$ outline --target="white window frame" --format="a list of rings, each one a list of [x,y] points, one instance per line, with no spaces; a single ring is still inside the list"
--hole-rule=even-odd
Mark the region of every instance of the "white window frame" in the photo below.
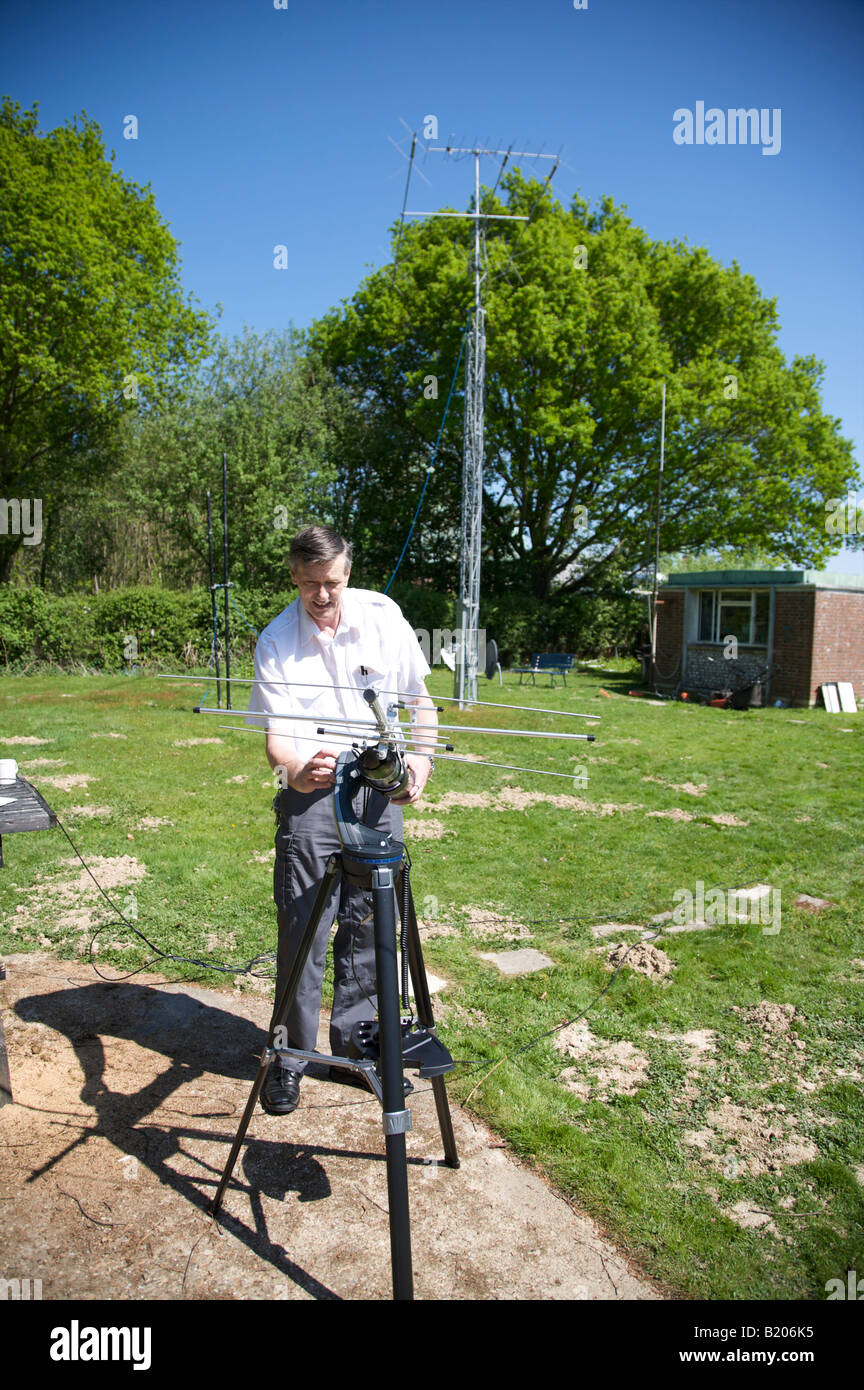
[[[701,589],[697,591],[695,614],[695,645],[704,644],[722,645],[727,634],[722,629],[721,617],[724,610],[733,607],[742,608],[749,607],[749,626],[747,640],[737,639],[740,647],[770,647],[772,612],[773,605],[771,599],[772,592],[770,588],[737,589],[719,588]],[[767,628],[764,640],[754,641],[757,597],[765,594],[768,598]],[[702,611],[703,597],[706,593],[712,595],[713,609],[710,637],[702,637]]]

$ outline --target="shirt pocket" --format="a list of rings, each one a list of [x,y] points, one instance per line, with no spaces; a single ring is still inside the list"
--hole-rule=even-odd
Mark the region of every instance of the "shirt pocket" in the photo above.
[[[397,698],[396,693],[397,688],[393,671],[389,668],[383,655],[379,653],[373,653],[361,664],[357,664],[351,673],[352,683],[360,690],[373,689],[379,694],[381,703],[384,708]]]

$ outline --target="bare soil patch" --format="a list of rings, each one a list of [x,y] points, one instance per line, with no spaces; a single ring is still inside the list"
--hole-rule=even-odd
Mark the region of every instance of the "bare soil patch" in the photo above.
[[[705,796],[708,788],[708,783],[695,784],[691,781],[680,783],[671,782],[661,778],[646,774],[641,780],[659,784],[665,788],[699,797]]]
[[[668,1042],[685,1051],[689,1069],[695,1073],[710,1064],[712,1054],[716,1053],[717,1043],[717,1032],[710,1029],[697,1029],[678,1034],[673,1032],[664,1031],[651,1033],[648,1035]]]
[[[39,945],[48,947],[71,932],[77,935],[78,950],[87,949],[105,903],[90,876],[77,859],[59,860],[59,869],[76,871],[75,878],[64,877],[60,874],[40,876],[34,884],[23,891],[24,901],[18,905],[9,924],[10,933],[17,934],[23,926],[31,929],[39,923],[45,928],[39,935]],[[105,891],[135,883],[145,876],[147,868],[133,857],[128,855],[111,858],[96,856],[90,860],[90,869]]]
[[[252,858],[246,862],[255,862],[265,864],[275,860],[275,846],[265,851],[253,851]]]
[[[797,1133],[794,1127],[794,1117],[789,1116],[784,1107],[767,1104],[759,1110],[735,1104],[726,1096],[720,1105],[706,1113],[706,1126],[701,1130],[684,1132],[684,1142],[694,1148],[705,1163],[719,1169],[728,1169],[730,1159],[734,1161],[734,1175],[744,1171],[755,1177],[769,1172],[775,1173],[787,1166],[813,1161],[819,1156],[818,1148],[810,1139]]]
[[[410,838],[419,840],[443,838],[446,828],[443,822],[434,818],[405,820],[405,832]]]
[[[564,1069],[559,1076],[563,1084],[581,1099],[610,1102],[618,1095],[634,1095],[647,1079],[649,1059],[629,1041],[610,1042],[595,1036],[583,1019],[554,1034],[553,1042],[556,1049],[563,1054],[580,1060],[581,1065]]]
[[[466,793],[453,791],[445,792],[438,800],[429,803],[431,809],[438,811],[447,811],[457,806],[474,809],[491,809],[501,811],[510,809],[525,810],[537,804],[550,804],[562,809],[573,810],[583,814],[613,815],[617,813],[642,809],[638,803],[595,803],[577,796],[524,790],[518,787],[505,787],[499,792]]]
[[[90,781],[99,780],[91,774],[78,773],[59,776],[42,776],[39,780],[41,785],[52,787],[59,790],[68,791],[76,790],[80,788],[86,789]]]
[[[640,943],[620,943],[611,948],[608,955],[608,965],[613,969],[623,961],[626,967],[656,982],[663,981],[675,968],[675,963],[661,950],[644,941]]]
[[[445,937],[452,937],[460,935],[458,928],[449,923],[437,921],[431,918],[423,918],[418,915],[418,927],[422,941]]]
[[[602,938],[617,934],[621,932],[641,932],[652,935],[655,934],[647,932],[644,926],[636,924],[613,923],[594,924],[591,928],[591,933],[594,938]]]
[[[753,1207],[751,1203],[741,1200],[729,1208],[722,1209],[726,1216],[744,1229],[755,1230],[779,1238],[780,1233],[769,1212],[765,1210]]]
[[[813,1161],[820,1155],[816,1143],[796,1130],[797,1120],[782,1103],[736,1104],[726,1095],[718,1105],[707,1111],[702,1129],[685,1131],[683,1138],[703,1164],[722,1171],[726,1177],[735,1178],[746,1172],[755,1177],[765,1173],[778,1173],[788,1166]],[[753,1040],[738,1040],[736,1048],[743,1053],[755,1046],[769,1059],[774,1080],[793,1078],[805,1064],[805,1044],[793,1025],[804,1017],[793,1005],[764,1000],[750,1007],[733,1006]],[[715,1050],[717,1035],[709,1031],[680,1035],[679,1041],[692,1043],[690,1075],[713,1063],[710,1054]],[[688,1102],[696,1097],[697,1089],[688,1082],[681,1100]],[[817,1085],[807,1082],[801,1087],[813,1091]],[[676,1042],[675,1035],[657,1034]]]
[[[468,924],[468,932],[474,937],[484,939],[492,938],[506,941],[532,939],[534,935],[527,926],[506,914],[486,908],[471,906],[466,909]]]
[[[437,811],[447,811],[454,807],[463,807],[473,809],[487,809],[493,807],[494,799],[490,792],[473,793],[453,791],[448,791],[435,801],[427,798],[427,803]]]
[[[489,1021],[484,1012],[478,1008],[463,1005],[451,1000],[436,1001],[435,1008],[436,1021],[440,1022],[455,1023],[465,1026],[489,1030]],[[862,1169],[862,1183],[864,1183],[864,1169]]]

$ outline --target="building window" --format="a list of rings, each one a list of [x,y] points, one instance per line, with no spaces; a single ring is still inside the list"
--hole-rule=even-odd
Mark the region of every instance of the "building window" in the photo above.
[[[767,645],[770,608],[770,591],[766,590],[707,590],[699,592],[699,618],[698,641],[720,643],[731,635],[742,645]]]

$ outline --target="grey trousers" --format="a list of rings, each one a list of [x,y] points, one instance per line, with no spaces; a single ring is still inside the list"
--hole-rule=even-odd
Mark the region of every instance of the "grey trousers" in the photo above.
[[[333,1055],[346,1055],[353,1025],[376,1016],[377,1002],[371,894],[340,871],[327,902],[292,1007],[285,1021],[289,1046],[311,1051],[316,1048],[322,984],[329,938],[334,919],[339,921],[334,940],[334,995],[330,1029],[330,1047]],[[332,788],[306,795],[287,788],[278,797],[279,817],[275,839],[274,898],[277,909],[278,933],[276,996],[277,1005],[299,947],[330,855],[342,849],[335,826]],[[389,831],[397,842],[402,839],[402,811],[377,791],[359,792],[354,806],[368,825]],[[282,1064],[299,1073],[304,1071],[307,1063],[286,1055]]]

